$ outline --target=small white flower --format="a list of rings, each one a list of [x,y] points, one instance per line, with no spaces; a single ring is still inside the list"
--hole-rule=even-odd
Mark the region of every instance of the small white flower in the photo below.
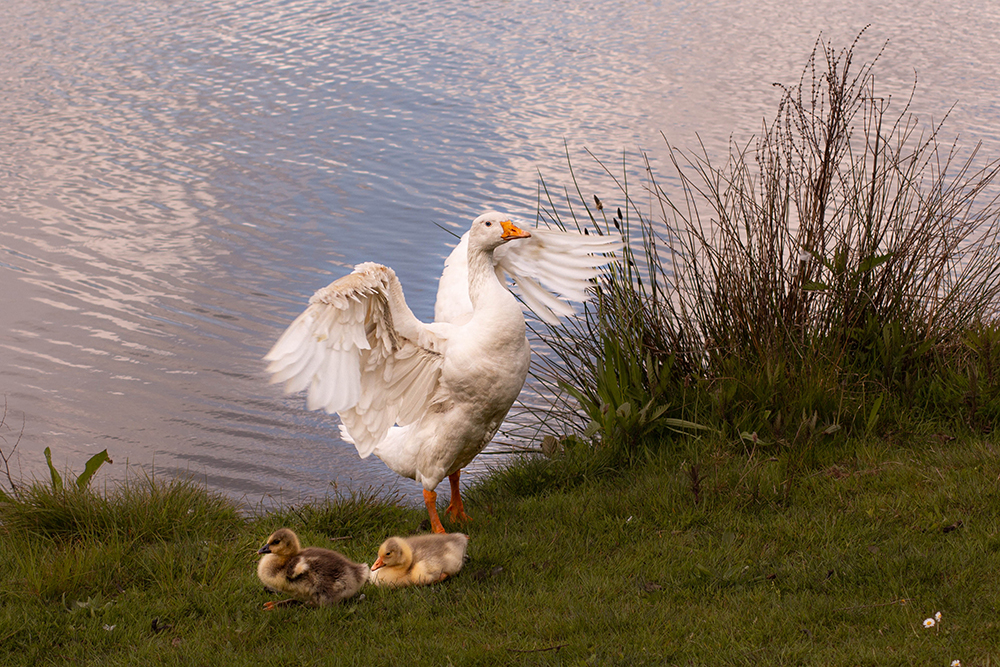
[[[956,659],[951,662],[951,667],[961,667],[961,661]]]
[[[103,627],[106,631],[110,632],[114,630],[116,626],[117,625],[112,625],[104,624]]]
[[[942,615],[940,611],[935,613],[934,618],[939,622],[941,621]]]
[[[926,628],[930,628],[935,626],[936,622],[934,618],[928,618],[923,621],[923,626]]]

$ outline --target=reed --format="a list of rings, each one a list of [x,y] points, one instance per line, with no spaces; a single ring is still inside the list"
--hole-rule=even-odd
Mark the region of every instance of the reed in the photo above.
[[[753,448],[763,441],[802,448],[853,434],[906,429],[909,417],[956,420],[983,429],[1000,415],[1000,392],[983,378],[995,376],[1000,273],[998,160],[981,161],[978,145],[964,155],[955,144],[943,144],[941,123],[925,130],[909,111],[909,100],[899,109],[876,89],[876,68],[881,51],[865,63],[855,61],[861,33],[852,45],[839,51],[818,39],[797,85],[783,87],[777,115],[746,145],[732,145],[724,164],[715,164],[704,148],[689,153],[668,145],[670,187],[663,187],[646,155],[638,187],[623,155],[620,173],[598,161],[611,181],[613,195],[585,197],[576,178],[560,203],[544,182],[539,215],[545,222],[603,233],[614,227],[629,240],[619,263],[596,283],[596,298],[577,320],[536,331],[553,353],[541,356],[534,375],[538,386],[560,397],[547,412],[552,436],[583,432],[626,452],[673,440],[662,437],[672,429],[712,428]]]

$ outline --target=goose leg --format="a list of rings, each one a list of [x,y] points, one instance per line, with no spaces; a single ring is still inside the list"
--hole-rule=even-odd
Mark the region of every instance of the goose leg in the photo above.
[[[436,507],[436,502],[437,496],[436,492],[424,489],[423,494],[433,532],[442,534],[446,532],[439,518]]]
[[[453,522],[465,522],[472,520],[464,511],[464,505],[461,497],[459,485],[460,470],[450,475],[449,479],[451,490],[451,499],[446,511],[450,516]]]
[[[273,610],[280,607],[286,606],[297,603],[299,600],[291,599],[287,599],[280,601],[269,601],[264,604],[263,608],[268,611]]]

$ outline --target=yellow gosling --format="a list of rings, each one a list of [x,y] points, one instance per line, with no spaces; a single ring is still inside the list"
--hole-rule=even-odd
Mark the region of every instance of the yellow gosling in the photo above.
[[[374,584],[398,587],[402,586],[434,584],[455,574],[462,568],[467,547],[468,537],[462,533],[439,534],[435,533],[408,537],[391,537],[380,546],[377,559],[371,569],[371,580]]]

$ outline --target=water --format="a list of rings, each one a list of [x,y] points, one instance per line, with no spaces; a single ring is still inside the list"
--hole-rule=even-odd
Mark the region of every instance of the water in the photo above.
[[[267,382],[261,357],[314,291],[361,261],[380,261],[397,270],[416,315],[431,318],[436,277],[453,238],[433,223],[461,232],[475,215],[490,207],[533,219],[540,172],[550,184],[567,185],[567,146],[586,190],[614,203],[614,189],[583,149],[613,164],[643,148],[657,165],[665,156],[663,137],[681,148],[705,147],[721,159],[730,136],[747,139],[773,112],[779,96],[772,82],[795,83],[818,34],[844,47],[866,23],[873,23],[858,53],[868,58],[888,39],[877,77],[880,88],[900,101],[918,77],[915,111],[924,121],[939,120],[953,106],[947,129],[967,147],[981,140],[991,157],[1000,149],[999,9],[970,2],[811,3],[730,1],[709,3],[588,3],[586,7],[554,2],[350,2],[299,0],[152,2],[11,0],[0,5],[0,84],[0,388],[8,407],[0,447],[6,453],[19,440],[14,475],[44,477],[43,448],[51,447],[57,467],[80,471],[87,457],[106,448],[116,462],[102,477],[121,478],[126,462],[161,474],[192,473],[220,492],[253,502],[272,494],[288,499],[325,494],[332,480],[343,486],[385,486],[416,498],[416,484],[397,480],[375,459],[362,461],[336,436],[335,417],[305,411],[302,396],[284,397]]]

